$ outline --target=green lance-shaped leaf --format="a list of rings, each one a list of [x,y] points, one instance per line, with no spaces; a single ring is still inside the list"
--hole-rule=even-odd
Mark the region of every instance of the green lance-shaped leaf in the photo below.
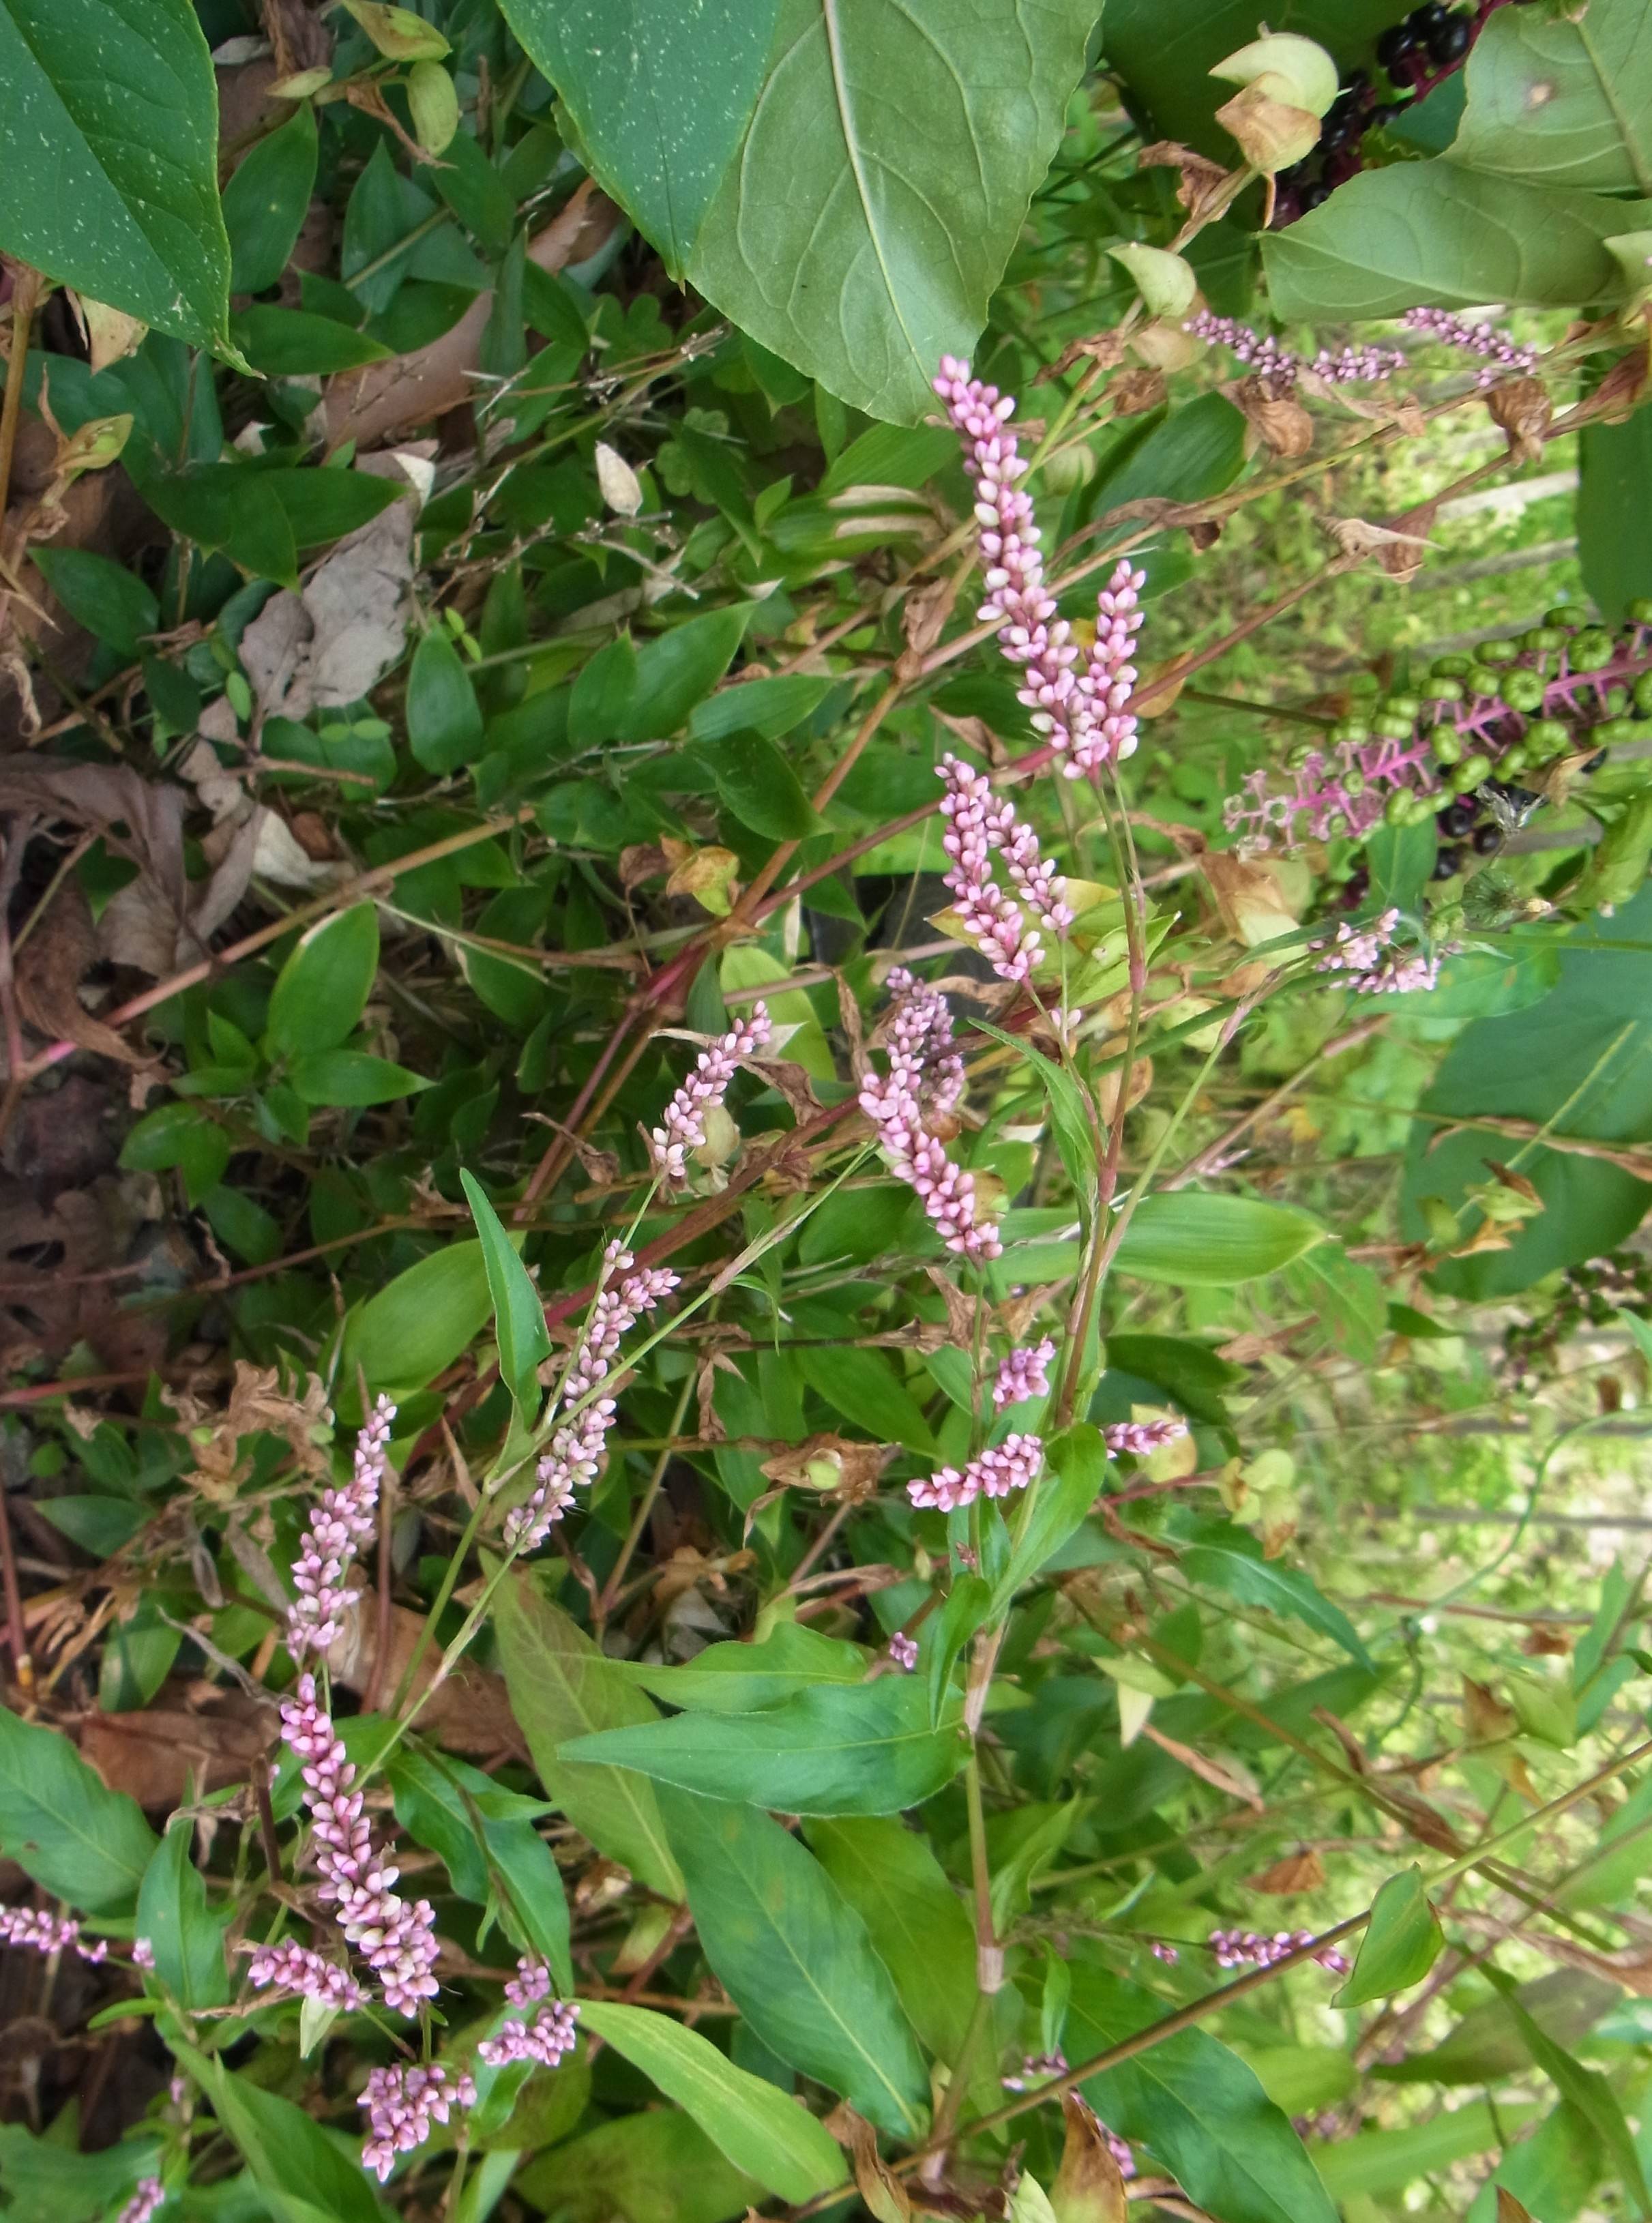
[[[615,2001],[585,2001],[581,2008],[582,2026],[605,2039],[690,2114],[729,2161],[785,2201],[798,2204],[843,2183],[848,2173],[843,2153],[823,2125],[777,2086],[739,2068],[705,2037],[659,2013]]]
[[[1443,1934],[1424,1888],[1421,1870],[1416,1865],[1386,1881],[1378,1892],[1350,1978],[1335,1997],[1334,2004],[1349,2009],[1407,1988],[1428,1973],[1443,1946]]]
[[[158,1842],[132,1798],[109,1789],[58,1729],[25,1723],[9,1711],[0,1708],[0,1854],[15,1861],[47,1891],[89,1913],[118,1913],[132,1907]]]
[[[703,1947],[714,1971],[758,2036],[782,2059],[848,2099],[857,2111],[894,2136],[915,2138],[928,2100],[928,2079],[915,2037],[864,1923],[843,1899],[814,1856],[768,1815],[662,1785],[658,1795]]]
[[[1220,1589],[1245,1603],[1295,1618],[1327,1635],[1361,1666],[1374,1673],[1374,1664],[1347,1615],[1299,1571],[1220,1546],[1197,1545],[1183,1552],[1180,1565],[1189,1578]]]
[[[317,923],[305,934],[283,966],[271,993],[265,1041],[273,1055],[289,1055],[334,1049],[355,1030],[370,992],[378,965],[379,939],[376,913],[372,904],[363,903]]]
[[[931,1724],[927,1691],[915,1679],[887,1676],[870,1684],[817,1685],[767,1710],[741,1715],[697,1712],[574,1739],[559,1748],[562,1761],[613,1765],[712,1797],[795,1813],[829,1815],[892,1813],[918,1804],[950,1780],[966,1756],[954,1712],[939,1728]]]
[[[154,1949],[155,1971],[161,1983],[186,2010],[225,2006],[231,1996],[231,1983],[224,1951],[224,1925],[209,1907],[205,1883],[192,1860],[193,1824],[186,1820],[171,1827],[148,1864],[139,1894],[135,1933],[147,1939]]]
[[[1278,1270],[1324,1237],[1325,1230],[1307,1212],[1253,1199],[1191,1189],[1151,1194],[1144,1200],[1129,1224],[1115,1258],[1119,1272],[1178,1287],[1227,1287]]]
[[[228,2069],[219,2058],[207,2056],[185,2043],[174,2042],[173,2050],[208,2094],[220,2125],[240,2151],[251,2176],[285,2223],[315,2223],[323,2217],[333,2223],[383,2223],[383,2214],[367,2175],[303,2108]]]
[[[340,1375],[344,1383],[352,1386],[359,1366],[371,1391],[406,1394],[425,1387],[470,1344],[489,1318],[492,1301],[481,1243],[467,1241],[451,1244],[415,1263],[377,1292],[348,1320],[343,1340]]]
[[[497,1328],[501,1372],[525,1421],[531,1422],[539,1403],[537,1369],[553,1350],[545,1326],[543,1305],[531,1277],[479,1184],[467,1169],[462,1169],[460,1178],[481,1241]]]
[[[683,1875],[666,1834],[654,1787],[646,1777],[629,1769],[566,1759],[563,1746],[587,1734],[659,1721],[656,1708],[617,1664],[608,1660],[588,1636],[521,1571],[501,1587],[494,1617],[513,1710],[523,1730],[545,1792],[598,1849],[625,1866],[650,1888],[677,1902],[684,1897]]]
[[[218,107],[213,70],[206,41],[191,0],[0,0],[0,249],[145,323],[199,345],[226,347],[230,256],[217,186]]]

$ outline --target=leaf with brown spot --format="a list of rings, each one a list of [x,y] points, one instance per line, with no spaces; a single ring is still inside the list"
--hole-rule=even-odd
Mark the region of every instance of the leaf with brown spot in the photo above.
[[[1152,410],[1164,402],[1168,394],[1163,373],[1156,368],[1142,365],[1127,368],[1107,389],[1107,397],[1113,417],[1123,418]]]

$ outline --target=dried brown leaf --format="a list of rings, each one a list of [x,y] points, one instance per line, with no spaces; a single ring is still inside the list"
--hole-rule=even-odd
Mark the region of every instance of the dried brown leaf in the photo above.
[[[1506,434],[1509,460],[1516,466],[1540,460],[1544,451],[1544,436],[1554,417],[1553,400],[1542,380],[1524,376],[1502,381],[1486,394],[1486,406],[1493,422]]]
[[[1292,459],[1305,454],[1313,447],[1314,420],[1299,402],[1291,398],[1273,395],[1262,376],[1252,376],[1236,382],[1227,391],[1245,417],[1247,424],[1272,453]]]
[[[1126,2223],[1129,2207],[1124,2178],[1105,2130],[1093,2109],[1078,2094],[1069,2092],[1062,2094],[1065,2136],[1059,2169],[1048,2195],[1057,2223]]]
[[[1285,1856],[1258,1875],[1248,1880],[1248,1888],[1269,1895],[1290,1896],[1321,1889],[1327,1878],[1319,1854],[1310,1847]]]
[[[1231,174],[1222,165],[1181,143],[1159,140],[1143,148],[1137,160],[1141,167],[1172,167],[1180,173],[1175,195],[1178,202],[1190,215],[1201,217],[1213,207]]]
[[[1113,416],[1121,418],[1144,412],[1159,406],[1166,400],[1167,390],[1163,372],[1156,368],[1139,364],[1125,370],[1107,389]]]

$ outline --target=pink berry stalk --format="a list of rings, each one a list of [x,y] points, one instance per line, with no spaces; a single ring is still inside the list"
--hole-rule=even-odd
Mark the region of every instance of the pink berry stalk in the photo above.
[[[1105,1445],[1113,1454],[1128,1453],[1136,1457],[1145,1457],[1157,1450],[1185,1438],[1189,1433],[1186,1421],[1174,1416],[1142,1422],[1134,1421],[1107,1426],[1102,1431]]]
[[[1131,685],[1103,652],[1078,672],[1079,649],[1047,586],[1032,503],[1019,482],[1029,467],[1008,425],[1015,400],[972,376],[968,362],[943,356],[934,386],[964,444],[964,466],[974,485],[987,596],[977,614],[982,621],[996,624],[1002,653],[1024,673],[1017,697],[1031,710],[1033,724],[1067,761],[1067,775],[1076,778],[1128,753],[1134,746],[1134,724],[1107,726],[1120,711],[1105,708],[1111,693]],[[1114,572],[1110,592],[1119,594],[1122,580],[1134,580],[1132,597],[1142,582],[1126,563]]]
[[[1438,308],[1423,306],[1408,311],[1403,320],[1407,327],[1457,350],[1485,360],[1485,367],[1479,373],[1477,383],[1483,387],[1493,384],[1504,371],[1523,373],[1532,370],[1537,360],[1537,350],[1515,343],[1487,322],[1472,324],[1462,317]]]
[[[369,2112],[369,2135],[363,2146],[363,2165],[387,2182],[399,2155],[416,2149],[427,2142],[433,2123],[447,2123],[453,2106],[468,2106],[475,2105],[476,2087],[468,2074],[454,2077],[440,2064],[374,2068],[358,2104]]]
[[[347,1969],[294,1940],[255,1949],[247,1968],[248,1981],[255,1990],[269,1989],[316,2001],[337,2009],[355,2009],[365,2004],[366,1995]]]
[[[292,1571],[298,1596],[288,1613],[287,1644],[295,1659],[302,1660],[307,1653],[324,1654],[341,1632],[344,1615],[360,1596],[360,1591],[345,1586],[345,1574],[362,1546],[372,1539],[378,1500],[387,1469],[389,1432],[397,1408],[381,1395],[356,1439],[352,1477],[344,1487],[326,1489],[312,1515]]]
[[[83,1938],[79,1921],[28,1908],[0,1907],[0,1942],[49,1955],[72,1949],[82,1959],[96,1966],[106,1958],[107,1943],[102,1939],[88,1943]]]
[[[995,1409],[1049,1394],[1048,1370],[1056,1353],[1054,1340],[1045,1338],[1036,1346],[1014,1348],[999,1363],[993,1392],[993,1402]]]
[[[995,1225],[981,1219],[973,1175],[954,1165],[925,1120],[943,1114],[938,1097],[952,1091],[949,1020],[942,1037],[935,1006],[942,1002],[936,992],[904,976],[910,986],[898,990],[887,1039],[888,1075],[866,1074],[858,1100],[892,1171],[914,1188],[948,1250],[979,1261],[998,1256],[1002,1248]],[[937,1042],[949,1045],[937,1055]]]
[[[149,2177],[140,2181],[133,2195],[120,2211],[117,2223],[148,2223],[163,2204],[167,2196],[163,2182],[157,2177]]]
[[[430,1902],[403,1900],[393,1889],[400,1872],[374,1843],[361,1792],[352,1788],[356,1773],[327,1714],[318,1705],[313,1677],[306,1672],[280,1709],[284,1739],[300,1762],[305,1799],[311,1813],[315,1863],[321,1875],[320,1899],[334,1906],[345,1936],[378,1976],[386,2003],[394,2011],[413,2017],[439,1989],[433,1972],[438,1949]]]
[[[541,2007],[529,2022],[513,2018],[505,2023],[497,2037],[480,2042],[476,2056],[489,2067],[501,2067],[524,2059],[543,2068],[555,2068],[577,2042],[577,2003],[557,2001]]]
[[[559,1392],[560,1407],[569,1416],[559,1424],[537,1467],[535,1489],[527,1499],[507,1516],[503,1534],[508,1546],[522,1551],[535,1549],[572,1503],[576,1487],[591,1484],[600,1474],[616,1407],[614,1398],[594,1394],[610,1376],[624,1333],[678,1286],[678,1276],[665,1268],[634,1269],[635,1259],[616,1238],[604,1252],[602,1279],[584,1331]]]
[[[911,1504],[921,1509],[937,1509],[949,1513],[972,1504],[980,1496],[999,1499],[1029,1486],[1039,1472],[1043,1460],[1043,1441],[1037,1435],[1016,1433],[1009,1435],[1001,1445],[983,1452],[961,1470],[945,1466],[930,1477],[908,1483],[907,1490]]]
[[[772,1026],[766,1006],[760,1000],[753,1005],[748,1017],[712,1042],[699,1055],[694,1072],[672,1097],[650,1139],[651,1156],[657,1176],[667,1186],[683,1183],[687,1178],[686,1154],[705,1144],[704,1116],[722,1103],[741,1060],[759,1053],[771,1040]]]

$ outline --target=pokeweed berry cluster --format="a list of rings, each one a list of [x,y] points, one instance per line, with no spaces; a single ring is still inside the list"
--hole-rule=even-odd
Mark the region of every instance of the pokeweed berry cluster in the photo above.
[[[1340,837],[1364,838],[1378,824],[1407,825],[1472,800],[1476,820],[1454,814],[1448,822],[1453,839],[1471,832],[1480,810],[1496,805],[1523,814],[1543,802],[1545,784],[1563,765],[1580,778],[1599,770],[1610,746],[1652,736],[1652,600],[1632,604],[1628,622],[1617,633],[1579,622],[1575,609],[1553,608],[1540,625],[1511,640],[1484,642],[1473,655],[1438,658],[1416,693],[1392,694],[1372,719],[1348,718],[1332,728],[1327,745],[1306,746],[1289,761],[1284,786],[1265,767],[1252,773],[1224,806],[1225,822],[1249,854]]]

